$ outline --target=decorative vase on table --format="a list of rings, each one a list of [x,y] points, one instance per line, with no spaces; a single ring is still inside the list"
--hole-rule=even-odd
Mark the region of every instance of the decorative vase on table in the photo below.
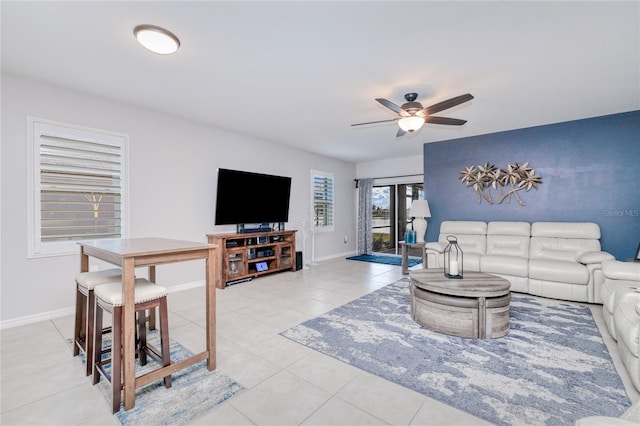
[[[416,233],[416,241],[413,242],[421,243],[425,243],[425,235],[427,227],[427,223],[425,218],[431,217],[429,205],[427,200],[413,200],[411,208],[409,214],[410,217],[414,217],[413,226]]]
[[[455,236],[447,236],[448,245],[446,247],[444,251],[444,273],[445,277],[453,279],[463,279],[463,252],[459,245]]]
[[[409,244],[413,244],[416,243],[416,231],[412,230],[407,228],[405,231],[405,240],[404,238],[405,243]]]

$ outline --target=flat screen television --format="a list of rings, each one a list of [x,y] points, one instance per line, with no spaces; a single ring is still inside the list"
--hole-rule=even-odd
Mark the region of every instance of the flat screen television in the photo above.
[[[220,168],[218,171],[215,225],[278,223],[288,222],[291,181],[290,177],[279,176]]]

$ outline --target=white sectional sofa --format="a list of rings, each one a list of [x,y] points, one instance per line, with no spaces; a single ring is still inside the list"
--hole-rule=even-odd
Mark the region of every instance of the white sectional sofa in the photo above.
[[[628,372],[634,386],[640,391],[640,263],[634,262],[606,261],[601,264],[605,280],[601,288],[601,297],[603,301],[603,315],[608,332],[617,342],[618,352],[623,363]]]
[[[525,222],[496,221],[487,223],[482,221],[443,221],[440,227],[438,242],[428,242],[425,247],[428,268],[442,268],[444,263],[443,253],[447,243],[447,236],[452,235],[456,236],[464,256],[463,270],[487,272],[503,277],[511,282],[513,291],[552,298],[592,303],[602,303],[600,288],[604,281],[601,265],[603,261],[615,259],[611,254],[601,251],[599,226],[594,223],[570,222],[536,222],[532,224]]]

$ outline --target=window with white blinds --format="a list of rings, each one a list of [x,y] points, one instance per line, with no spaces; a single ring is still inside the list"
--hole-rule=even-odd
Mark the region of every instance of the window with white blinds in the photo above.
[[[313,223],[316,231],[333,231],[334,223],[334,178],[333,174],[312,170],[313,215]]]
[[[125,236],[125,171],[128,135],[31,118],[29,124],[33,139],[32,147],[33,169],[32,177],[33,193],[33,221],[31,252],[33,256],[78,253],[77,241],[89,239],[116,238]]]

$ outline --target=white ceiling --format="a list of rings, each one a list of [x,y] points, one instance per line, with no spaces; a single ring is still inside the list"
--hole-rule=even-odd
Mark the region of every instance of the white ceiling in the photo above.
[[[201,1],[127,2],[1,2],[2,70],[87,92],[340,159],[356,162],[421,154],[424,143],[630,111],[640,109],[640,5],[639,1],[495,2],[422,1],[288,2]],[[397,139],[395,122],[350,128],[351,123],[395,118],[395,114],[373,100],[380,96],[401,105],[406,92],[416,92],[425,106],[465,93],[472,93],[476,99],[437,115],[468,119],[463,127],[428,124],[414,134]],[[163,56],[150,53],[136,43],[131,30],[140,23],[163,26],[179,36],[182,46],[175,55]]]

